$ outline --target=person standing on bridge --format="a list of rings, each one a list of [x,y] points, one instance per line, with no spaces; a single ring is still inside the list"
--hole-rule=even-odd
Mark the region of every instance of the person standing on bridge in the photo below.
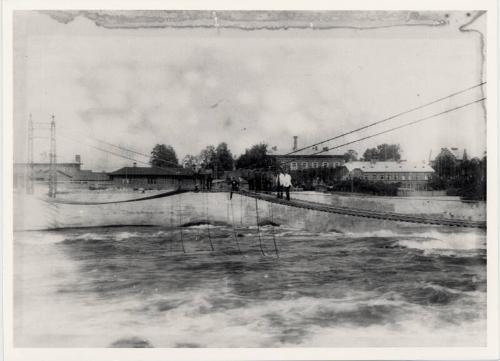
[[[287,201],[291,200],[290,199],[290,190],[292,186],[291,176],[288,172],[286,170],[283,178],[282,185],[285,191]]]
[[[282,199],[283,197],[283,183],[285,175],[283,173],[281,169],[278,172],[276,179],[277,198]]]
[[[234,177],[232,177],[231,180],[231,187],[230,196],[230,200],[232,199],[233,193],[239,191],[239,184],[238,180]]]

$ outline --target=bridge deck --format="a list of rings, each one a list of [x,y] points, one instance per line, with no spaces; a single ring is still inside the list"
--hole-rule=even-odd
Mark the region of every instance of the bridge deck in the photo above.
[[[359,217],[370,218],[402,222],[416,223],[457,227],[479,228],[486,229],[486,221],[477,221],[436,217],[430,217],[390,212],[385,212],[337,206],[314,202],[295,199],[288,201],[284,199],[279,199],[274,195],[244,191],[239,191],[238,194],[248,197],[254,198],[272,203],[322,212],[333,213]]]

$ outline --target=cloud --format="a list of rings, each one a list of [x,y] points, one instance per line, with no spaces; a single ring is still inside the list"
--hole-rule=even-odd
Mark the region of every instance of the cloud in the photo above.
[[[78,17],[64,25],[43,15],[30,15],[19,23],[27,31],[25,48],[18,46],[18,56],[26,58],[25,68],[26,84],[22,112],[16,115],[16,123],[25,123],[24,115],[32,111],[39,120],[56,113],[58,127],[89,133],[113,143],[119,143],[146,153],[158,142],[172,144],[181,158],[185,153],[196,154],[207,145],[226,141],[236,156],[254,143],[263,142],[289,150],[292,135],[299,135],[302,144],[316,142],[456,91],[476,83],[480,57],[477,38],[461,33],[451,26],[435,28],[396,28],[359,32],[352,30],[331,30],[319,32],[304,30],[242,32],[234,29],[226,31],[165,29],[105,29]],[[429,148],[441,142],[445,146],[458,145],[480,149],[485,144],[481,108],[474,108],[467,113],[468,123],[453,127],[454,137],[442,121],[416,128],[415,132],[432,132],[419,143],[396,137],[377,140],[400,139],[404,149],[416,157],[427,154]],[[60,154],[82,153],[89,167],[118,166],[126,162],[74,144],[61,144]],[[24,139],[23,128],[18,125],[17,138]],[[360,153],[371,143],[367,142],[356,146]],[[466,118],[458,113],[452,118],[459,122]],[[25,147],[17,146],[21,155]],[[36,35],[43,28],[44,35]]]

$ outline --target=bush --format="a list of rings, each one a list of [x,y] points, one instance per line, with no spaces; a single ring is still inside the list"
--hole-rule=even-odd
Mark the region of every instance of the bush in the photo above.
[[[352,187],[353,192],[370,194],[384,196],[396,196],[398,192],[398,189],[401,185],[401,183],[387,183],[379,181],[375,182],[371,182],[366,180],[356,178],[352,180],[347,180],[341,181],[328,188],[333,191],[337,191],[350,192]]]

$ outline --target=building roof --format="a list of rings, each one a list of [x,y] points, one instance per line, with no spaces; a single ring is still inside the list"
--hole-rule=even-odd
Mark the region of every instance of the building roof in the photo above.
[[[440,154],[442,154],[444,152],[449,153],[454,156],[456,160],[463,160],[464,156],[465,153],[466,155],[466,149],[464,148],[450,147],[452,148],[441,148],[441,150]]]
[[[109,175],[103,172],[94,172],[90,170],[82,170],[75,174],[75,175],[72,180],[81,181],[104,181],[109,180]]]
[[[113,172],[107,173],[112,176],[117,176],[121,175],[126,176],[136,175],[151,176],[191,176],[195,173],[191,170],[183,168],[170,168],[148,167],[123,167]]]
[[[314,148],[309,148],[302,151],[296,153],[290,154],[286,153],[282,154],[278,154],[270,151],[269,155],[279,158],[333,158],[344,159],[344,154],[335,153],[331,151],[324,151],[318,154],[313,154],[321,151],[321,148],[316,149]]]
[[[399,162],[395,161],[380,161],[376,162],[362,161],[346,162],[344,165],[348,170],[350,172],[355,169],[359,169],[365,173],[380,172],[387,172],[385,173],[394,172],[434,172],[434,169],[429,165],[424,163],[403,161]]]

